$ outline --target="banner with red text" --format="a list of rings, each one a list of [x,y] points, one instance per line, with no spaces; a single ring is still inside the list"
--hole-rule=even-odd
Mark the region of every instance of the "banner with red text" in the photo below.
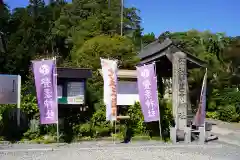
[[[103,78],[104,82],[104,102],[106,106],[106,120],[115,121],[117,118],[117,72],[118,68],[117,67],[117,60],[111,60],[100,58],[102,69]]]

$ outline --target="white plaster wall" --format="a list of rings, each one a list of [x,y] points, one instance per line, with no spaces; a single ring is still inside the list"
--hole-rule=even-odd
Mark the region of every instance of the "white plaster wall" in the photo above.
[[[139,99],[138,90],[137,84],[137,81],[118,81],[117,101],[117,105],[132,105],[137,101],[138,103]]]

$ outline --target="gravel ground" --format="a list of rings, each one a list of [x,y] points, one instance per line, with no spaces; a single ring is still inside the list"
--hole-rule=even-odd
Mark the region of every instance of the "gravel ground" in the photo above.
[[[181,144],[172,145],[154,141],[138,142],[133,142],[129,144],[114,144],[111,142],[88,142],[60,145],[53,144],[49,145],[41,145],[33,144],[29,145],[25,144],[18,144],[10,146],[0,146],[0,160],[80,160],[78,159],[87,160],[156,160],[154,159],[163,160],[218,160],[239,160],[240,152],[240,147],[225,144],[218,142],[210,143],[203,145],[191,144],[187,145]]]

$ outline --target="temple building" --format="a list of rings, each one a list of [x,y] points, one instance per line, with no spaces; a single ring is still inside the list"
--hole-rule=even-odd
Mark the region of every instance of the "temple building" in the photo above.
[[[188,69],[198,68],[202,67],[206,68],[206,62],[203,61],[189,53],[183,49],[176,43],[167,37],[163,42],[159,42],[159,40],[153,42],[143,48],[139,54],[140,61],[139,65],[149,64],[155,62],[156,66],[156,71],[157,75],[159,92],[166,98],[171,98],[172,102],[172,106],[173,116],[175,120],[175,126],[171,130],[171,138],[174,142],[179,137],[183,137],[185,136],[185,140],[190,141],[189,136],[191,140],[191,123],[193,119],[193,114],[190,99],[188,81],[187,79]],[[187,134],[188,138],[186,138]]]

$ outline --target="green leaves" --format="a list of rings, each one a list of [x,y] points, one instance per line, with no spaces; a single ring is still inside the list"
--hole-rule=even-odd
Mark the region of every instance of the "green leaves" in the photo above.
[[[100,35],[93,38],[85,42],[82,47],[80,47],[75,53],[71,53],[74,60],[78,61],[81,66],[79,67],[84,67],[91,68],[95,70],[100,68],[100,57],[118,59],[120,67],[125,68],[133,67],[135,59],[133,58],[136,56],[136,52],[134,50],[134,46],[131,41],[130,39],[124,37],[116,36],[111,37],[109,36]]]

